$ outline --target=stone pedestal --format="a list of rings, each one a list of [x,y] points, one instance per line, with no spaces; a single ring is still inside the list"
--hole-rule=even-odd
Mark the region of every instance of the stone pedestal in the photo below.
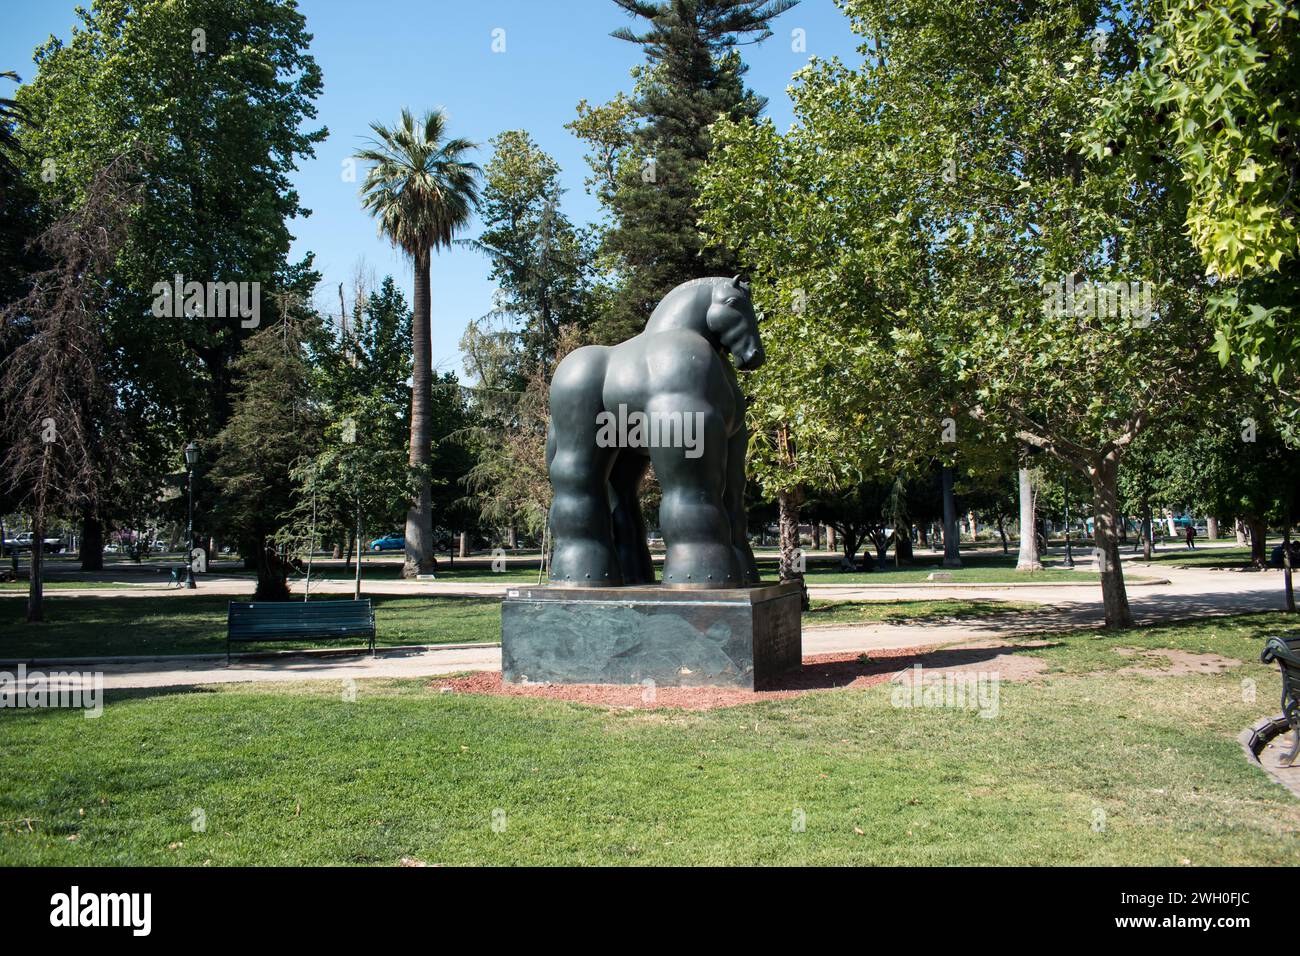
[[[615,588],[522,587],[508,590],[502,609],[502,669],[505,682],[634,684],[652,681],[658,686],[722,686],[752,689],[782,672],[801,665],[801,590],[797,582],[744,589],[684,590],[642,586]]]

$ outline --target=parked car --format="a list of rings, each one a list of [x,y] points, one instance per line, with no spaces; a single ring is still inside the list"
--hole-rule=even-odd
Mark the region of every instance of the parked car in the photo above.
[[[22,532],[13,538],[5,539],[4,544],[6,549],[16,551],[29,550],[33,547],[34,536],[33,532]],[[56,553],[61,549],[62,539],[58,537],[45,537],[43,541],[43,551],[47,553]]]
[[[392,533],[370,541],[370,551],[379,552],[393,550],[404,550],[405,546],[404,535]]]

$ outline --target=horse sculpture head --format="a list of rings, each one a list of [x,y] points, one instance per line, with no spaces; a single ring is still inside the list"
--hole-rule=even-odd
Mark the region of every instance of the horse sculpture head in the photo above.
[[[746,371],[756,369],[764,363],[765,355],[758,329],[758,323],[750,296],[748,283],[743,283],[738,275],[730,280],[717,280],[713,283],[712,298],[706,314],[706,323],[711,336],[716,337],[721,347],[732,354],[739,368]]]

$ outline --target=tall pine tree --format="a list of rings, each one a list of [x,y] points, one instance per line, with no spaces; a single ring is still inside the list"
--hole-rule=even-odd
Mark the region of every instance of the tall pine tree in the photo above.
[[[623,278],[623,289],[596,331],[601,340],[617,340],[640,331],[654,306],[667,291],[686,279],[737,272],[733,257],[722,249],[707,246],[698,229],[696,174],[712,147],[709,128],[721,115],[735,121],[754,118],[762,111],[766,100],[746,88],[742,79],[747,69],[736,48],[771,37],[770,21],[798,3],[793,0],[613,0],[631,16],[645,22],[644,29],[622,28],[612,35],[642,47],[648,63],[634,72],[637,78],[625,147],[621,152],[608,202],[613,221],[603,248]],[[571,127],[600,153],[608,144],[610,131],[593,129],[582,121],[591,117],[580,110],[579,121]]]

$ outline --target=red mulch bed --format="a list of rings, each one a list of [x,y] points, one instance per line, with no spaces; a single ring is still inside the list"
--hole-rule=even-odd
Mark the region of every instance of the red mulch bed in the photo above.
[[[649,688],[637,685],[571,684],[503,684],[500,672],[482,672],[464,677],[435,679],[428,686],[439,691],[564,700],[618,709],[657,709],[709,710],[767,700],[788,698],[812,691],[840,688],[865,688],[886,682],[895,674],[916,662],[923,662],[927,667],[956,661],[935,661],[931,647],[871,650],[865,662],[859,652],[812,655],[804,658],[802,668],[785,675],[771,685],[757,691],[720,687],[665,687]]]

